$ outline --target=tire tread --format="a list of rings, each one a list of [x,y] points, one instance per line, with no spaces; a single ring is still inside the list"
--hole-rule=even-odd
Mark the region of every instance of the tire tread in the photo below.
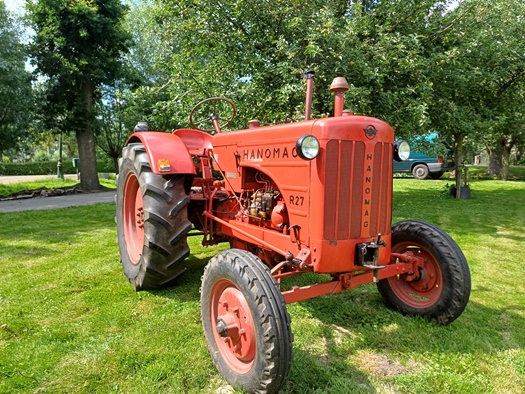
[[[293,355],[293,336],[291,330],[291,320],[286,308],[285,301],[275,280],[269,270],[259,258],[248,252],[236,249],[230,249],[220,253],[211,259],[205,270],[202,278],[201,297],[201,303],[206,299],[207,295],[205,288],[217,270],[222,270],[226,265],[228,271],[233,271],[248,288],[255,301],[257,311],[255,316],[262,329],[264,361],[263,365],[259,366],[260,370],[248,372],[251,378],[247,381],[230,377],[222,364],[220,356],[214,356],[215,351],[210,342],[213,335],[207,335],[208,346],[215,364],[221,373],[223,373],[234,386],[240,385],[249,392],[260,393],[277,393],[284,384],[290,372]],[[206,308],[203,304],[201,311],[203,324],[207,321]],[[205,325],[205,334],[207,329]]]
[[[120,176],[117,185],[117,226],[121,260],[126,275],[137,291],[141,290],[159,288],[172,283],[174,279],[184,271],[184,260],[190,254],[187,242],[187,235],[192,226],[187,216],[187,209],[189,202],[189,198],[185,191],[186,175],[172,175],[168,181],[164,176],[152,173],[146,150],[141,143],[132,143],[124,147],[122,157],[119,162]],[[133,172],[138,179],[142,193],[144,205],[144,222],[145,240],[142,255],[138,264],[133,264],[127,254],[125,235],[121,224],[122,220],[120,211],[122,210],[124,188],[127,175]],[[175,210],[177,215],[171,215]]]
[[[380,280],[377,286],[385,304],[389,307],[400,311],[405,314],[425,317],[438,324],[449,324],[459,317],[467,305],[471,288],[471,279],[467,261],[463,253],[457,244],[446,232],[439,228],[423,221],[411,220],[397,223],[392,227],[392,244],[401,239],[405,238],[418,240],[427,245],[421,245],[435,252],[442,274],[444,285],[442,294],[434,304],[427,308],[418,309],[405,304],[395,293],[389,283],[388,279]]]

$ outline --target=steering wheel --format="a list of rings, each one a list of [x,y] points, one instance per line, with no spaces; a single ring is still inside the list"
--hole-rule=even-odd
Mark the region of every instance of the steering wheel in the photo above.
[[[229,99],[218,97],[211,97],[213,98],[208,98],[200,102],[194,106],[190,113],[189,120],[192,127],[200,131],[214,133],[212,132],[220,133],[221,129],[231,124],[236,114],[236,108],[233,102]],[[199,125],[206,122],[212,122],[213,128],[206,129]],[[217,112],[225,113],[232,116],[223,117],[219,116]]]

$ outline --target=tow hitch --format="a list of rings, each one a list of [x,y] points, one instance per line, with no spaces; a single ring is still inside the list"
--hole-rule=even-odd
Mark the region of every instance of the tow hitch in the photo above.
[[[374,282],[378,282],[378,278],[377,271],[386,267],[385,265],[378,265],[378,248],[386,247],[386,243],[381,239],[381,235],[379,232],[377,239],[370,242],[360,243],[356,245],[355,264],[370,269],[374,270]]]

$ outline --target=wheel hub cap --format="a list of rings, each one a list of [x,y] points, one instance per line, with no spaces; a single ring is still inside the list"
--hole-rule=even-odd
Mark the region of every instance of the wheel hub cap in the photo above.
[[[436,303],[442,293],[443,281],[439,264],[435,259],[432,254],[425,249],[420,247],[414,247],[409,243],[396,246],[393,251],[398,252],[410,252],[421,259],[422,264],[418,264],[418,273],[414,275],[405,274],[394,277],[388,279],[393,290],[401,300],[412,307],[419,308],[429,307]]]
[[[217,289],[220,293],[213,318],[216,323],[216,339],[218,347],[222,355],[231,368],[241,373],[243,373],[250,369],[255,357],[256,349],[255,329],[254,328],[252,315],[248,304],[244,296],[240,290],[232,286],[226,286],[221,291]]]

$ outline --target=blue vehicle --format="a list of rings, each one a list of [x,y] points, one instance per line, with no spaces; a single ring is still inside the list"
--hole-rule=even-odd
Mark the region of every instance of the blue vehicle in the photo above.
[[[453,170],[455,166],[454,157],[454,152],[453,147],[448,144],[443,142],[439,150],[441,154],[430,156],[424,153],[420,153],[415,151],[411,151],[408,160],[400,162],[394,161],[393,169],[394,173],[411,173],[417,179],[425,179],[429,177],[433,179],[439,179],[445,172]],[[435,134],[424,138],[427,143],[432,143],[437,135]]]

